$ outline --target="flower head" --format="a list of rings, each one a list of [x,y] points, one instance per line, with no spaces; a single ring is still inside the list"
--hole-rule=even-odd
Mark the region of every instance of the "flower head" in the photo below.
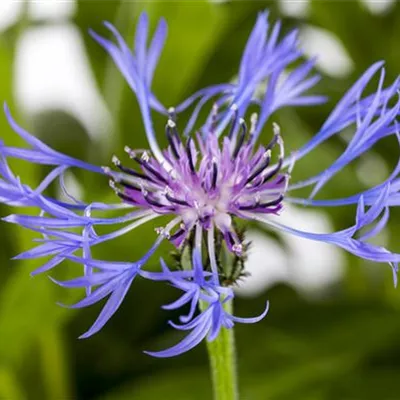
[[[318,192],[333,176],[383,138],[391,135],[400,136],[396,119],[400,110],[399,79],[385,88],[383,62],[373,64],[343,97],[311,140],[289,156],[285,156],[281,129],[274,123],[269,143],[258,144],[259,135],[272,114],[281,107],[316,105],[326,100],[323,96],[305,93],[321,78],[313,73],[314,60],[302,62],[293,69],[293,63],[302,59],[296,30],[281,38],[279,21],[269,29],[267,12],[262,12],[258,17],[243,53],[236,82],[217,84],[202,89],[174,107],[167,108],[157,98],[151,88],[154,72],[166,38],[167,24],[161,20],[148,47],[148,17],[143,13],[138,21],[134,50],[130,49],[115,28],[109,23],[104,24],[116,40],[117,44],[91,31],[92,36],[110,55],[137,97],[149,146],[148,150],[125,149],[129,160],[112,159],[113,167],[95,166],[55,151],[19,126],[5,106],[5,114],[12,128],[30,147],[19,148],[0,143],[0,201],[9,205],[34,208],[33,214],[12,214],[3,219],[40,234],[37,246],[17,256],[21,259],[49,257],[33,274],[49,271],[67,259],[84,266],[82,276],[66,281],[52,280],[64,288],[85,288],[86,296],[71,308],[86,307],[108,297],[106,304],[91,328],[80,337],[86,338],[99,331],[117,310],[134,281],[139,278],[168,283],[183,293],[176,301],[163,307],[168,310],[189,306],[189,314],[180,316],[180,323],[170,323],[174,328],[190,332],[181,342],[167,350],[147,353],[157,357],[170,357],[188,351],[204,339],[214,340],[222,329],[231,329],[235,323],[254,323],[264,317],[269,307],[257,318],[240,318],[231,314],[228,307],[234,297],[233,285],[246,275],[245,268],[247,249],[243,227],[248,220],[262,223],[272,228],[308,239],[336,245],[361,258],[391,265],[396,276],[400,255],[366,241],[382,230],[388,221],[390,208],[399,204],[400,163],[386,181],[365,191],[343,198],[320,200],[314,198]],[[357,205],[354,225],[333,233],[306,232],[281,224],[279,216],[286,202],[322,207]],[[160,216],[170,216],[169,222],[156,230],[157,236],[153,245],[140,260],[121,262],[92,259],[92,248],[119,237]],[[322,172],[301,182],[290,183],[291,171],[296,161],[308,154],[320,144],[346,128],[353,129],[354,134],[342,155]],[[112,205],[96,201],[85,203],[71,196],[64,184],[63,176],[68,168],[79,168],[103,175],[119,198]],[[53,168],[37,188],[31,188],[14,175],[8,164],[8,158],[17,158],[32,163],[49,165]],[[171,270],[162,259],[160,272],[146,271],[146,263],[165,239],[176,248],[177,267]],[[159,145],[152,121],[153,111],[165,115],[168,146],[163,151]],[[58,180],[68,202],[46,195],[48,186]],[[380,77],[376,93],[363,97],[363,91],[380,69]],[[177,116],[193,106],[187,125],[178,126]],[[293,190],[311,187],[309,198],[293,197]],[[208,106],[208,117],[200,121],[200,111]],[[98,234],[98,226],[108,229],[107,233]],[[259,111],[249,116],[249,106]],[[188,252],[190,263],[181,261]]]
[[[266,146],[262,146],[255,151],[253,141],[254,119],[249,133],[244,120],[238,122],[238,132],[234,132],[237,120],[233,119],[230,134],[224,137],[220,146],[212,125],[206,137],[197,136],[196,140],[189,137],[184,144],[179,136],[175,122],[169,118],[166,128],[166,134],[170,146],[163,152],[164,162],[160,162],[146,151],[138,152],[125,147],[130,158],[138,167],[139,171],[123,166],[118,158],[114,157],[113,161],[119,172],[105,168],[105,172],[111,177],[110,185],[123,201],[136,207],[151,210],[157,214],[178,215],[182,222],[179,228],[169,238],[178,248],[188,238],[194,227],[198,226],[207,231],[214,225],[221,233],[230,250],[238,255],[242,254],[243,246],[232,223],[234,217],[244,218],[244,212],[248,213],[277,214],[282,207],[282,202],[288,181],[288,175],[279,172],[283,161],[283,144],[278,127],[276,125],[273,140]],[[271,152],[277,145],[279,149],[279,161],[271,166]]]

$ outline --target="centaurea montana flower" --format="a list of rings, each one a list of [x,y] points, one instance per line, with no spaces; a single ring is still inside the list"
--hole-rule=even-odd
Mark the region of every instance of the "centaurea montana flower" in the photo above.
[[[92,36],[110,55],[137,97],[150,150],[133,150],[126,145],[125,150],[131,160],[130,166],[113,156],[114,168],[95,166],[55,151],[19,126],[5,106],[6,116],[12,128],[31,147],[17,148],[0,143],[0,201],[11,206],[32,207],[39,211],[33,215],[13,214],[3,219],[40,233],[39,245],[15,257],[21,259],[49,257],[47,261],[31,274],[48,271],[67,259],[84,266],[82,276],[66,281],[53,281],[66,288],[85,288],[86,296],[71,308],[87,307],[109,296],[97,320],[82,337],[86,338],[99,331],[118,309],[135,278],[167,282],[184,294],[164,309],[189,308],[189,314],[180,316],[180,324],[170,323],[175,329],[191,331],[181,342],[167,350],[148,353],[157,357],[170,357],[188,351],[204,339],[214,340],[222,328],[231,329],[235,323],[254,323],[264,317],[269,307],[257,318],[239,318],[226,311],[225,304],[234,298],[233,285],[244,275],[247,247],[241,226],[247,221],[256,221],[272,228],[308,239],[336,245],[363,259],[391,264],[395,276],[400,255],[366,241],[386,226],[390,207],[400,204],[400,163],[384,183],[346,198],[315,200],[314,196],[335,174],[368,150],[381,139],[391,135],[399,136],[396,119],[400,110],[397,94],[400,88],[399,78],[385,89],[383,62],[374,63],[347,92],[312,139],[297,151],[286,157],[280,127],[274,123],[270,143],[257,145],[257,140],[266,122],[275,111],[286,106],[308,106],[325,102],[324,96],[305,94],[320,78],[312,72],[315,60],[304,61],[295,30],[281,38],[279,22],[270,27],[267,12],[261,12],[243,53],[236,82],[210,86],[200,90],[177,106],[166,108],[151,90],[154,72],[166,38],[167,24],[161,20],[148,47],[148,19],[145,13],[140,16],[133,51],[129,48],[113,26],[106,23],[117,44],[91,31]],[[354,225],[345,229],[327,234],[302,231],[282,224],[279,215],[285,202],[324,207],[358,205]],[[171,216],[166,226],[156,230],[158,235],[152,247],[140,260],[132,262],[109,261],[93,259],[91,250],[95,246],[129,233],[139,226],[160,216]],[[352,129],[354,134],[342,155],[321,173],[301,182],[289,183],[290,173],[296,161],[345,128]],[[120,199],[115,205],[98,202],[85,203],[72,197],[65,187],[63,177],[68,168],[79,168],[103,175]],[[8,158],[22,159],[30,163],[50,165],[53,169],[36,189],[31,188],[14,175],[8,164]],[[171,270],[162,259],[160,272],[144,270],[144,265],[166,239],[178,250],[178,267]],[[163,151],[158,144],[152,121],[152,111],[167,116],[166,135],[170,145]],[[58,178],[68,202],[46,196],[46,189]],[[193,111],[181,135],[178,130],[177,116],[193,106]],[[380,76],[376,93],[363,97],[364,90],[379,70]],[[305,187],[312,187],[310,198],[287,196],[290,191]],[[211,101],[213,105],[205,121],[199,121],[200,111]],[[249,106],[260,108],[246,124]],[[115,229],[105,234],[97,234],[100,225]],[[189,264],[182,261],[189,254]]]

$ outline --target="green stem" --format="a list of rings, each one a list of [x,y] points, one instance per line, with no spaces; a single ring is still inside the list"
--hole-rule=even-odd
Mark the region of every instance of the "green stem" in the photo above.
[[[213,391],[215,400],[237,400],[238,397],[236,366],[236,359],[234,337],[234,332],[233,328],[231,329],[222,328],[217,338],[211,342],[207,342],[207,346],[210,363]],[[227,312],[232,313],[233,304],[231,300],[223,305]]]

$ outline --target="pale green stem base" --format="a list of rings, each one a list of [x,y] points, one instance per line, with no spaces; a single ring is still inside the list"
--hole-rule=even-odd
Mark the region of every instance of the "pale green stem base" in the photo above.
[[[230,329],[222,328],[218,336],[214,341],[210,342],[207,341],[207,348],[209,356],[214,398],[216,400],[237,400],[238,398],[235,346],[234,339],[234,328]],[[223,305],[227,312],[232,313],[232,300]],[[201,307],[203,310],[203,305]]]

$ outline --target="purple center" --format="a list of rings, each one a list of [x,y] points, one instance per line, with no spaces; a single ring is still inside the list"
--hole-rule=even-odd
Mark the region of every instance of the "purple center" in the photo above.
[[[120,172],[111,171],[107,166],[105,170],[111,178],[110,185],[124,201],[141,209],[152,209],[154,213],[180,216],[182,221],[179,227],[169,238],[177,247],[181,246],[196,224],[207,230],[213,225],[222,233],[229,249],[237,255],[241,255],[243,246],[232,224],[233,215],[246,220],[249,213],[264,214],[276,214],[282,209],[282,202],[288,182],[288,175],[280,172],[284,155],[283,142],[277,125],[274,126],[274,137],[267,146],[261,146],[255,151],[251,128],[248,136],[244,119],[232,124],[239,129],[232,129],[229,135],[224,137],[220,144],[212,128],[204,138],[197,134],[196,141],[190,137],[183,143],[178,134],[175,122],[169,119],[165,130],[170,145],[163,152],[164,160],[158,160],[145,151],[134,151],[127,147],[125,149],[131,159],[137,163],[139,171],[124,167],[117,158],[113,156],[113,162]],[[278,162],[271,165],[271,151],[276,146],[280,147]]]

